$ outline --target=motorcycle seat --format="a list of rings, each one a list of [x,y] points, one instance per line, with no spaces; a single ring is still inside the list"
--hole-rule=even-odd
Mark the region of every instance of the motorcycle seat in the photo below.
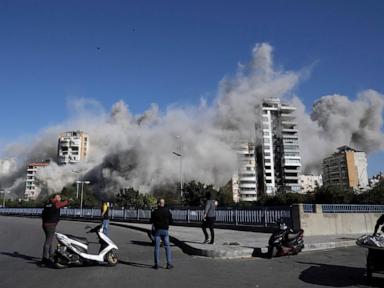
[[[296,239],[297,237],[301,232],[300,230],[299,232],[295,233],[290,233],[287,235],[287,239],[288,241]]]
[[[88,245],[89,243],[88,239],[84,237],[80,237],[72,235],[66,235],[67,237],[82,243]]]

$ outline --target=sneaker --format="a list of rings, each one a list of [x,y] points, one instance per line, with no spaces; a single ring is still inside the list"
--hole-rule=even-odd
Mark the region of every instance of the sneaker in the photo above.
[[[171,269],[175,267],[171,264],[167,264],[166,269]]]
[[[51,263],[50,259],[46,258],[42,258],[42,260],[37,264],[41,267],[48,267],[52,264]]]
[[[213,241],[209,242],[209,244],[214,245],[215,245],[215,242],[211,242]]]
[[[209,239],[205,239],[203,242],[203,244],[206,244],[210,242]]]
[[[159,268],[158,264],[156,264],[152,266],[152,268],[158,270],[156,269],[160,269]]]

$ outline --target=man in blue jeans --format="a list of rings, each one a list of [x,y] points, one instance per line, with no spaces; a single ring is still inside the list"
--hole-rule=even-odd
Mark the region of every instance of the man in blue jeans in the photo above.
[[[158,208],[151,213],[151,217],[150,222],[153,224],[154,228],[153,234],[155,242],[154,259],[154,264],[153,268],[158,270],[159,266],[160,243],[160,239],[163,241],[165,249],[166,255],[167,264],[166,269],[173,269],[171,250],[170,246],[168,229],[170,224],[172,224],[172,215],[168,208],[165,207],[165,199],[159,199],[158,204]]]

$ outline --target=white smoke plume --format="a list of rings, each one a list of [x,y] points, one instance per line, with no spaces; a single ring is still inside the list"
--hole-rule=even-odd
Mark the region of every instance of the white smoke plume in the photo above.
[[[302,78],[301,73],[276,69],[273,63],[272,47],[265,42],[254,47],[250,64],[239,65],[237,73],[234,77],[227,77],[221,81],[215,101],[211,106],[203,98],[201,105],[196,107],[171,107],[161,112],[155,103],[141,115],[133,115],[124,101],[116,102],[109,113],[95,100],[80,99],[73,100],[70,108],[74,115],[67,122],[44,130],[31,142],[13,144],[4,149],[4,156],[17,158],[18,168],[6,175],[0,175],[0,184],[20,197],[25,187],[26,163],[51,158],[51,164],[46,168],[40,170],[38,176],[40,181],[46,183],[49,192],[59,192],[64,186],[74,182],[80,176],[94,183],[93,188],[98,192],[117,193],[120,188],[132,187],[146,193],[157,185],[177,182],[179,178],[179,158],[171,152],[182,153],[182,158],[184,181],[195,180],[218,186],[225,184],[232,176],[238,165],[234,149],[240,140],[256,140],[255,123],[260,115],[260,105],[265,98],[280,98],[290,102],[297,107],[297,121],[299,125],[303,164],[306,172],[319,172],[322,158],[335,151],[336,147],[346,144],[370,152],[384,149],[383,144],[382,121],[384,96],[373,90],[362,92],[357,100],[353,101],[344,96],[335,95],[323,97],[314,104],[312,113],[307,115],[304,105],[299,98],[292,96],[292,91]],[[87,161],[74,165],[60,166],[56,165],[57,144],[58,136],[64,131],[81,130],[89,133],[90,149]]]

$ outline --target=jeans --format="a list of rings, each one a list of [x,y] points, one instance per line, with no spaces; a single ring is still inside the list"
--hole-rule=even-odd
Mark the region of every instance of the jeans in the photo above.
[[[169,239],[169,234],[167,229],[156,229],[153,234],[155,241],[154,259],[155,265],[159,265],[160,247],[160,239],[163,241],[166,254],[167,265],[172,265],[172,257]]]
[[[56,228],[56,224],[43,224],[42,228],[43,228],[45,235],[46,238],[44,243],[43,250],[43,258],[48,259],[53,256],[54,251],[53,244],[53,240],[55,233]]]
[[[103,233],[107,236],[109,236],[109,219],[103,219],[102,224],[103,229]]]

